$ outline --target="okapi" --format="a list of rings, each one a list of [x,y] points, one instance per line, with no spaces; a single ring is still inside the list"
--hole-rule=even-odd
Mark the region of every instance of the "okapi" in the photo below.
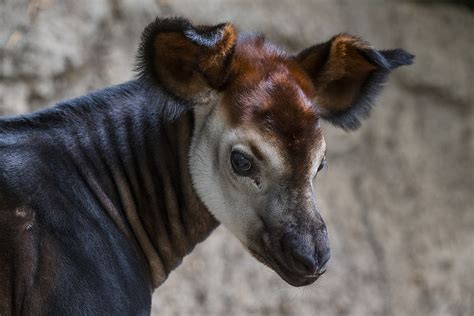
[[[295,55],[284,52],[261,35],[238,34],[234,26],[228,23],[211,26],[194,26],[182,18],[157,19],[144,30],[138,56],[138,74],[135,80],[94,92],[34,113],[0,118],[0,314],[150,314],[152,293],[181,262],[184,257],[220,223],[227,227],[257,259],[275,271],[292,286],[310,285],[325,271],[330,255],[327,230],[316,205],[312,182],[326,162],[326,146],[319,120],[326,120],[347,131],[357,129],[370,112],[372,102],[391,70],[411,63],[413,56],[401,49],[377,51],[361,39],[345,34],[336,35],[327,42],[310,47]]]

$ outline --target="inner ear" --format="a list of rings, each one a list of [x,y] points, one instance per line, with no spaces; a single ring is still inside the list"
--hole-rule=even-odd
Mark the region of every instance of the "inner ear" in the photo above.
[[[363,44],[352,39],[342,37],[331,42],[330,53],[329,57],[324,66],[324,71],[323,75],[315,78],[315,84],[317,92],[317,101],[325,109],[329,109],[330,112],[339,113],[348,109],[370,74],[372,72],[378,68],[368,61],[361,53],[361,49],[364,49]]]
[[[411,64],[413,56],[401,49],[385,51],[378,51],[372,48],[369,44],[358,38],[345,34],[341,34],[334,37],[327,42],[307,48],[297,55],[296,59],[309,76],[315,87],[315,102],[320,109],[322,117],[345,129],[356,129],[360,126],[361,122],[370,112],[373,99],[378,93],[391,70],[399,66]]]
[[[237,36],[237,32],[232,24],[227,23],[211,26],[194,26],[187,20],[179,18],[171,19],[157,19],[146,28],[143,34],[138,57],[138,63],[139,77],[142,81],[163,86],[168,91],[187,100],[192,100],[201,92],[211,89],[219,89],[227,82],[229,61],[232,56]]]
[[[371,49],[366,43],[357,38],[346,35],[338,35],[327,42],[316,46],[302,52],[297,57],[302,65],[310,74],[311,79],[316,89],[316,101],[325,116],[343,112],[349,108],[371,72],[378,68],[368,60],[361,51]]]

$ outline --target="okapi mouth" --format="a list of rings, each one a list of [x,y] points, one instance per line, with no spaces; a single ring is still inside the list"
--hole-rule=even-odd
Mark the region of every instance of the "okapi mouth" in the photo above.
[[[304,275],[297,271],[293,271],[289,268],[280,260],[278,260],[278,256],[273,254],[275,252],[282,251],[279,249],[274,249],[268,244],[270,243],[265,242],[264,237],[262,237],[259,241],[254,243],[253,247],[247,247],[252,256],[256,258],[259,261],[273,270],[285,281],[289,284],[296,287],[306,286],[312,284],[327,270],[325,269],[319,273],[317,273],[310,275]],[[262,236],[266,235],[266,233],[263,233]]]

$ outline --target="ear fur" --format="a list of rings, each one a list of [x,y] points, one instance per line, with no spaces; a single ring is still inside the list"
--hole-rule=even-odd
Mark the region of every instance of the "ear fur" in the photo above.
[[[147,84],[155,84],[160,85],[173,94],[190,101],[201,92],[208,90],[221,88],[227,80],[229,60],[232,56],[237,37],[237,32],[232,24],[226,23],[213,26],[193,26],[188,20],[181,18],[170,18],[162,19],[158,18],[147,26],[143,33],[138,55],[138,62],[137,67],[139,80]]]
[[[345,34],[339,34],[327,42],[313,46],[302,51],[296,56],[297,60],[310,77],[315,87],[316,92],[315,101],[321,112],[321,116],[333,124],[346,130],[354,130],[360,127],[361,121],[369,115],[375,98],[380,91],[390,72],[399,66],[411,64],[414,56],[401,49],[376,51],[369,44],[358,38]]]

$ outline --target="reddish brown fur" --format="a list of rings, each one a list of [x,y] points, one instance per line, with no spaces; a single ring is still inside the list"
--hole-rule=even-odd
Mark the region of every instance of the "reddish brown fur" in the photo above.
[[[157,35],[154,42],[155,56],[157,63],[155,69],[163,85],[172,92],[186,99],[192,99],[193,96],[204,90],[209,86],[217,89],[225,80],[227,69],[224,65],[236,41],[237,33],[233,25],[229,24],[225,24],[221,29],[222,37],[218,44],[210,48],[197,45],[187,38],[184,33],[178,32],[161,33]],[[200,31],[204,31],[209,27],[205,26],[197,27]]]
[[[320,116],[326,118],[332,114],[343,113],[353,105],[369,75],[378,68],[368,61],[360,52],[371,49],[369,45],[358,38],[344,34],[333,37],[330,41],[312,47],[293,57],[265,40],[263,36],[253,36],[245,35],[238,39],[235,28],[230,24],[212,27],[200,26],[195,28],[197,32],[208,32],[219,26],[222,38],[215,46],[197,45],[184,33],[174,32],[159,34],[154,41],[158,75],[166,88],[188,100],[212,87],[223,92],[223,102],[230,126],[244,125],[249,126],[253,125],[260,129],[270,142],[280,146],[287,159],[288,164],[299,170],[308,171],[313,148],[317,148],[322,138],[319,122]]]
[[[154,43],[155,49],[155,55],[157,62],[156,71],[161,81],[165,87],[179,95],[193,94],[198,92],[205,87],[205,82],[199,78],[199,76],[195,71],[195,61],[201,48],[191,42],[181,33],[163,33],[158,35]]]
[[[311,101],[315,92],[312,82],[295,60],[271,44],[265,41],[263,37],[249,37],[240,41],[237,45],[231,66],[231,77],[224,95],[224,103],[231,126],[243,125],[247,126],[254,125],[263,133],[268,140],[282,148],[286,156],[288,164],[293,167],[291,171],[296,176],[307,172],[310,165],[312,150],[320,141],[322,137],[318,121],[319,117],[318,110]]]
[[[352,105],[362,86],[371,72],[378,68],[372,64],[360,54],[360,50],[369,49],[369,45],[357,38],[343,34],[334,37],[331,41],[321,45],[310,54],[305,55],[301,57],[300,61],[303,67],[311,73],[316,91],[315,99],[318,105],[325,114],[342,112]],[[325,50],[324,45],[327,45]]]
[[[226,80],[227,67],[225,67],[226,58],[231,54],[237,39],[237,32],[235,28],[232,24],[225,24],[222,28],[222,39],[216,46],[211,48],[206,53],[199,56],[199,69],[206,77],[211,82],[209,82],[212,87],[219,88],[222,83]]]
[[[0,225],[8,223],[8,229],[3,231],[0,240],[0,244],[4,244],[8,241],[13,245],[11,249],[18,249],[18,256],[10,249],[5,250],[0,257],[0,291],[0,315],[5,311],[12,310],[14,314],[31,314],[35,312],[43,311],[49,298],[57,284],[56,275],[61,263],[56,259],[56,242],[52,237],[39,230],[36,220],[35,212],[30,207],[18,207],[10,212],[0,208],[3,217]],[[39,275],[48,275],[48,278],[38,278]],[[9,278],[13,275],[14,279]]]

